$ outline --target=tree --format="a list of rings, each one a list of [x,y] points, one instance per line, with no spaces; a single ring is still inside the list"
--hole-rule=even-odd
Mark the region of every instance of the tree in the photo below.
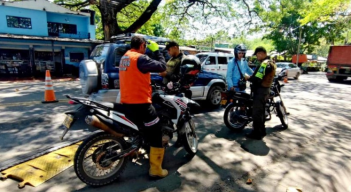
[[[73,10],[79,10],[88,6],[95,6],[100,13],[101,17],[101,23],[104,34],[104,39],[109,40],[111,36],[123,33],[134,32],[142,28],[143,25],[146,24],[159,7],[161,0],[88,0],[55,0],[55,3],[66,7]],[[204,17],[209,18],[212,14],[216,16],[225,16],[221,11],[224,6],[223,3],[231,1],[229,0],[168,0],[165,6],[172,8],[167,10],[172,10],[172,12],[164,13],[173,20],[185,21],[190,17],[198,17],[202,15]],[[203,8],[205,11],[201,14],[195,11],[192,16],[189,11],[194,10],[193,7],[197,7],[199,9]],[[163,28],[158,25],[160,23],[151,24],[152,28],[157,28],[156,33],[163,33],[159,30]],[[178,13],[173,16],[172,13]],[[151,29],[146,31],[151,32]]]

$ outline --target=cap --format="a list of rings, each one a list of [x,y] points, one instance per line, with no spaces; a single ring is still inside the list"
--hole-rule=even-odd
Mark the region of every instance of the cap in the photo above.
[[[267,53],[266,49],[264,47],[260,46],[256,48],[254,54],[252,55],[256,55],[258,52],[262,52]]]
[[[166,43],[165,51],[166,49],[167,51],[170,47],[177,46],[179,47],[179,44],[177,42],[173,41],[170,41]]]

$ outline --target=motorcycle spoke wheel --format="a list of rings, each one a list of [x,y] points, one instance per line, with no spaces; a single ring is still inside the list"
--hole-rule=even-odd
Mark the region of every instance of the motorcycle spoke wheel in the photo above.
[[[231,104],[227,106],[227,107],[224,114],[224,121],[227,127],[232,130],[235,131],[240,131],[245,128],[245,127],[248,123],[248,120],[242,117],[246,117],[247,119],[247,111],[246,109],[241,112],[240,110],[240,106],[235,106],[232,104]],[[241,116],[240,113],[243,113]]]
[[[109,184],[118,179],[125,169],[127,162],[127,158],[125,157],[119,159],[113,162],[110,158],[120,153],[126,149],[126,144],[123,138],[119,138],[107,133],[102,132],[93,135],[88,138],[81,144],[76,153],[74,161],[74,168],[77,175],[80,180],[89,185],[94,186],[101,186]]]
[[[197,151],[198,147],[198,138],[194,130],[195,130],[195,125],[193,121],[194,120],[190,120],[184,124],[184,133],[182,133],[182,135],[184,143],[184,147],[187,152],[191,155],[195,155]]]

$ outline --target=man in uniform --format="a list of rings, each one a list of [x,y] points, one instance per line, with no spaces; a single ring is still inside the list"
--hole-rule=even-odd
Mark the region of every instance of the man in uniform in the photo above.
[[[162,169],[162,165],[164,154],[164,148],[162,142],[162,135],[160,121],[155,109],[152,104],[151,96],[152,92],[151,83],[151,77],[150,72],[162,72],[166,70],[166,63],[164,57],[159,51],[158,44],[150,40],[147,47],[147,41],[142,37],[135,36],[131,40],[131,49],[121,58],[119,70],[120,80],[120,85],[121,103],[126,107],[126,115],[142,129],[141,130],[150,143],[150,157],[149,155],[150,166],[149,175],[153,177],[164,177],[168,175],[168,170]],[[146,47],[154,53],[156,60],[151,59],[145,55]]]
[[[165,48],[170,56],[171,56],[170,60],[166,63],[167,68],[165,72],[159,74],[163,77],[163,83],[166,84],[171,81],[174,82],[178,82],[180,78],[180,70],[181,62],[183,55],[184,54],[180,52],[179,45],[178,43],[174,41],[171,41],[166,43],[166,47]]]
[[[259,62],[259,66],[255,69],[254,73],[248,80],[252,82],[253,100],[253,115],[252,113],[253,121],[253,131],[246,136],[249,138],[259,140],[266,136],[265,123],[265,111],[266,99],[269,94],[269,91],[274,79],[276,68],[277,68],[274,62],[267,57],[267,53],[265,47],[256,47],[254,54]]]

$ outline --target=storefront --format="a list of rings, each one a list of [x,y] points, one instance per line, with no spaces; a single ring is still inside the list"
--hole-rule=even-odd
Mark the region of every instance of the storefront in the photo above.
[[[50,70],[53,75],[58,75],[58,76],[66,74],[78,75],[79,64],[81,60],[88,59],[91,51],[96,45],[102,43],[102,41],[90,40],[84,40],[52,38],[42,37],[43,38],[35,37],[30,37],[22,38],[25,36],[14,36],[17,38],[4,38],[2,34],[0,34],[0,72],[1,76],[22,76],[26,75],[42,76],[46,70]]]
[[[29,74],[31,73],[30,60],[30,54],[29,49],[18,49],[20,48],[14,49],[1,49],[0,47],[0,74],[6,75],[4,74],[20,75]]]

